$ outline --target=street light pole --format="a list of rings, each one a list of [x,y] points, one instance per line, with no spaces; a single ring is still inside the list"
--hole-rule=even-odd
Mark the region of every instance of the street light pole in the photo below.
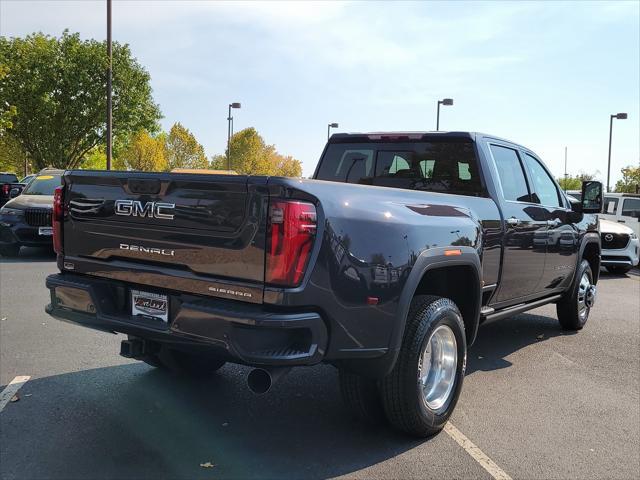
[[[611,192],[610,191],[610,179],[611,157],[612,135],[612,126],[614,118],[619,119],[627,119],[627,113],[619,113],[614,115],[614,114],[610,115],[610,125],[609,140],[608,157],[607,180],[607,193]]]
[[[565,193],[567,190],[567,181],[568,177],[567,168],[567,146],[565,146],[565,153],[564,172],[564,177],[565,183],[564,187]]]
[[[107,117],[106,134],[107,138],[106,147],[106,169],[111,171],[112,155],[112,36],[111,32],[112,16],[111,0],[107,0],[107,55],[108,59],[107,72]]]
[[[330,136],[330,129],[333,128],[338,128],[339,126],[339,124],[337,123],[329,123],[327,129],[327,140],[329,140]]]
[[[231,170],[230,153],[231,155],[230,145],[230,141],[232,134],[232,124],[233,118],[231,115],[231,108],[237,109],[241,109],[241,104],[237,102],[229,103],[228,110],[228,118],[227,116],[228,124],[228,135],[227,150],[227,154],[228,170]]]
[[[453,99],[447,98],[444,99],[437,102],[437,116],[436,131],[439,131],[439,125],[440,107],[441,103],[443,105],[449,106],[453,105]]]

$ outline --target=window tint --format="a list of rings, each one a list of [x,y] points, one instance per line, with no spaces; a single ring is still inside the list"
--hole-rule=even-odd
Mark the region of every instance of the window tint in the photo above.
[[[507,200],[527,202],[530,201],[530,197],[523,169],[516,151],[510,148],[495,145],[491,145],[490,148],[495,161],[503,192],[505,199]]]
[[[474,148],[472,142],[450,141],[393,144],[389,143],[367,144],[364,149],[352,144],[333,144],[329,146],[323,158],[316,179],[409,189],[456,193],[470,195],[480,195],[484,193]],[[358,158],[357,163],[353,165],[354,159]]]
[[[373,177],[374,163],[374,150],[366,148],[347,148],[343,145],[333,144],[328,147],[325,158],[332,158],[331,162],[322,161],[317,178],[350,183],[371,184],[371,178]]]
[[[608,214],[616,214],[617,210],[618,202],[618,198],[614,197],[605,197],[604,202],[604,208],[603,213]]]
[[[57,186],[61,185],[61,175],[40,175],[33,179],[25,189],[24,188],[23,194],[34,195],[53,195],[54,191]]]
[[[557,190],[553,180],[546,171],[537,159],[528,154],[525,154],[525,161],[532,179],[533,186],[533,190],[537,196],[537,200],[543,205],[550,206],[561,206]]]
[[[627,216],[634,217],[640,219],[640,198],[624,198],[622,208],[622,215]]]
[[[12,174],[0,174],[0,183],[17,183],[18,181],[16,175]]]

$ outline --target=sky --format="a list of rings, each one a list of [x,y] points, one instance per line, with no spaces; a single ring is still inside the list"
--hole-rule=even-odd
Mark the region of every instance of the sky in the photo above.
[[[623,166],[640,164],[640,1],[577,2],[335,2],[234,2],[147,0],[113,1],[113,39],[130,45],[135,58],[150,72],[154,96],[164,115],[162,125],[165,130],[178,121],[191,130],[210,156],[224,152],[227,136],[227,104],[241,101],[242,109],[234,111],[235,130],[254,126],[269,144],[274,144],[279,152],[302,160],[304,176],[311,176],[326,141],[327,123],[338,122],[340,132],[435,130],[437,99],[454,98],[454,105],[441,107],[440,126],[442,130],[479,131],[510,139],[537,152],[557,177],[564,173],[564,149],[568,149],[568,174],[599,172],[598,178],[606,181],[610,114],[628,112],[628,120],[614,120],[611,173],[613,186]],[[22,37],[37,31],[59,36],[65,28],[85,38],[106,39],[106,1],[0,0],[0,35]]]

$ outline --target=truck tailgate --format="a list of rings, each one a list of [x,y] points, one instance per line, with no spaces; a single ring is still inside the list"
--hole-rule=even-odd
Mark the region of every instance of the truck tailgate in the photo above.
[[[264,278],[265,246],[265,231],[268,205],[267,178],[229,175],[202,175],[153,173],[70,171],[64,175],[66,216],[63,229],[64,261],[74,271],[167,289],[173,289],[257,303],[262,302]]]

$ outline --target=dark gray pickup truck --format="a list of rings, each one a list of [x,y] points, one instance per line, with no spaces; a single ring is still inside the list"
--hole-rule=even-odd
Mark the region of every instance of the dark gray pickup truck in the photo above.
[[[57,318],[100,330],[126,334],[120,354],[165,369],[195,375],[209,375],[228,361],[256,367],[247,375],[250,389],[262,394],[292,367],[327,362],[338,368],[344,402],[358,417],[371,421],[387,420],[395,428],[423,437],[440,431],[455,407],[462,386],[468,346],[474,342],[480,323],[506,317],[549,303],[556,303],[560,327],[575,330],[583,328],[595,300],[600,261],[600,243],[597,214],[602,209],[602,184],[585,182],[581,202],[570,203],[540,159],[531,150],[494,136],[465,132],[333,134],[311,179],[170,173],[66,171],[56,192],[53,219],[54,244],[60,273],[46,278],[52,301],[45,310]]]

